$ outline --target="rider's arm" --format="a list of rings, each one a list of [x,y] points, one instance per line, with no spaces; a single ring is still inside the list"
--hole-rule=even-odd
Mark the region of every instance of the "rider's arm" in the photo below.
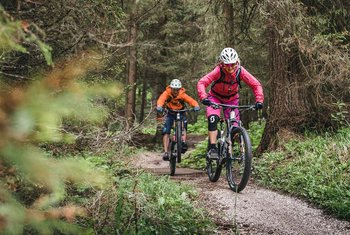
[[[256,102],[260,102],[263,103],[264,99],[263,89],[261,84],[258,79],[257,79],[251,74],[243,67],[241,65],[241,70],[240,79],[242,80],[252,89],[256,99]]]
[[[221,74],[219,65],[218,67],[217,65],[212,71],[204,76],[198,81],[197,86],[197,90],[200,101],[201,100],[205,98],[207,98],[207,94],[206,89],[212,82],[220,78]]]
[[[165,103],[168,98],[168,94],[167,91],[164,91],[159,97],[157,101],[157,107],[161,107],[164,106]]]
[[[185,93],[183,93],[181,98],[187,103],[191,106],[194,107],[198,107],[199,105],[197,101]]]

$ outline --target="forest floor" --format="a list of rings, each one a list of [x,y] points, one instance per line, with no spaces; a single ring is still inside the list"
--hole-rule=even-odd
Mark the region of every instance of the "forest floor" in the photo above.
[[[304,201],[294,197],[260,187],[254,184],[252,179],[246,188],[240,193],[235,193],[231,191],[224,176],[214,183],[209,181],[205,171],[196,170],[184,168],[177,168],[175,174],[171,179],[181,183],[193,185],[198,191],[200,195],[197,203],[208,210],[210,216],[218,226],[217,234],[276,234],[280,235],[295,234],[301,235],[326,234],[350,234],[350,222],[338,220],[326,214],[321,210]],[[163,161],[160,153],[150,151],[143,152],[136,156],[133,163],[137,167],[153,173],[157,175],[169,175],[169,162]],[[188,137],[190,151],[198,137]]]

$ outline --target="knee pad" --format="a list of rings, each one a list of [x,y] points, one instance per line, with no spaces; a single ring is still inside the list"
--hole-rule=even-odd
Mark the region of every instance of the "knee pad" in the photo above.
[[[216,131],[217,129],[217,124],[219,120],[219,117],[216,115],[210,115],[208,118],[208,131]]]

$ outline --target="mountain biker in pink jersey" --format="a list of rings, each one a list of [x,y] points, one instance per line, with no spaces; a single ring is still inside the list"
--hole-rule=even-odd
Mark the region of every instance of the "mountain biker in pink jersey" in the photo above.
[[[206,111],[206,115],[208,119],[208,133],[210,144],[208,152],[208,156],[212,159],[218,159],[218,151],[216,146],[217,128],[217,124],[219,120],[221,108],[215,109],[210,106],[211,102],[217,103],[221,103],[229,105],[239,105],[239,93],[240,81],[242,81],[248,85],[252,90],[255,96],[256,103],[255,105],[256,109],[262,109],[263,105],[264,97],[262,86],[260,82],[243,67],[240,63],[237,52],[232,48],[223,48],[219,58],[221,62],[210,72],[204,76],[198,81],[197,86],[198,95],[201,103],[207,106]],[[238,108],[235,111],[238,121],[240,119]],[[228,119],[229,111],[228,108],[225,112],[225,117]],[[206,89],[210,84],[211,86],[207,94]]]

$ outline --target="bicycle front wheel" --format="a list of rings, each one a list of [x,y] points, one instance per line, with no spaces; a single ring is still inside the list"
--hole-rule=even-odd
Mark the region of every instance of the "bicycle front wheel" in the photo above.
[[[169,165],[170,167],[170,175],[173,176],[175,175],[176,166],[177,158],[177,153],[175,147],[176,142],[170,141],[169,145],[171,150],[170,153]]]
[[[231,140],[232,144],[229,147],[231,148],[229,152],[232,153],[228,158],[227,165],[226,164],[227,170],[227,180],[231,189],[236,192],[242,191],[246,186],[249,180],[251,170],[252,154],[252,148],[250,139],[248,134],[246,130],[242,127],[234,127],[231,132]]]

